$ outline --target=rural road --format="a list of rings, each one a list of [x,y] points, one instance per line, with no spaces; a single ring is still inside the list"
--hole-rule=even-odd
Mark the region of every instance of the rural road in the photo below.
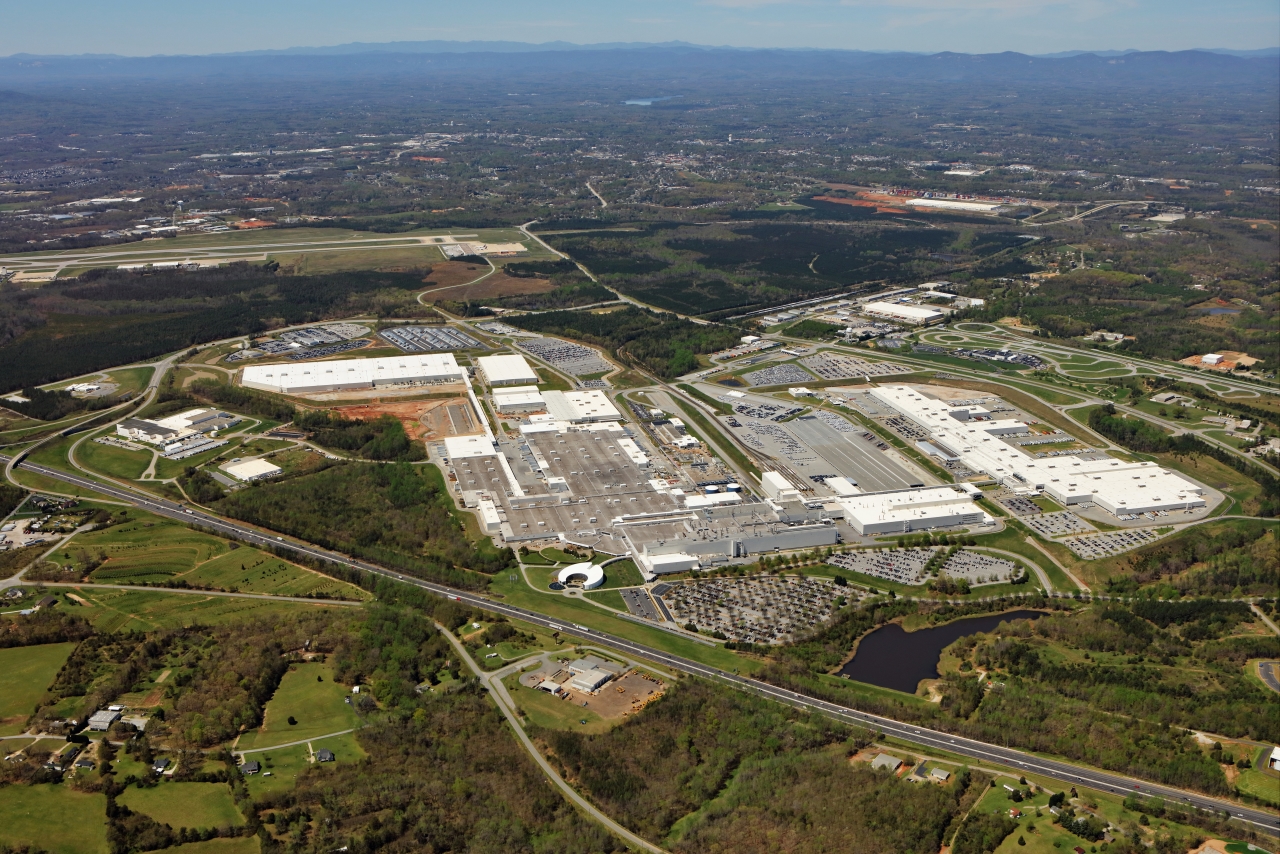
[[[113,497],[163,516],[198,524],[229,538],[286,550],[309,558],[330,562],[400,581],[482,610],[527,622],[554,631],[568,631],[627,654],[849,723],[881,732],[912,743],[1051,778],[1067,785],[1084,786],[1112,794],[1127,795],[1136,792],[1238,819],[1272,833],[1280,829],[1280,816],[1273,812],[1099,770],[877,716],[715,668],[594,629],[572,625],[565,626],[541,614],[498,602],[485,596],[402,575],[379,566],[304,543],[266,534],[245,524],[236,523],[168,501],[35,464],[21,463],[22,468]]]
[[[493,678],[496,674],[488,674],[475,662],[459,639],[438,623],[438,628],[454,647],[461,658],[488,689],[496,704],[506,718],[518,740],[546,775],[564,794],[573,803],[610,831],[636,849],[652,852],[656,854],[666,854],[665,850],[651,843],[628,830],[591,804],[559,775],[527,736],[513,709],[514,704],[502,685]],[[503,668],[499,673],[508,672],[511,668]],[[515,667],[528,662],[517,662]]]

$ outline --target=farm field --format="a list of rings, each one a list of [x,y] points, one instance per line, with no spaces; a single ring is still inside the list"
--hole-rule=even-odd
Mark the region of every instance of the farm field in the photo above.
[[[0,788],[0,845],[27,846],[54,854],[105,854],[108,850],[105,815],[106,796],[100,793],[90,794],[75,791],[66,785],[42,784],[38,785],[11,785]]]
[[[0,649],[0,735],[20,734],[24,723],[77,644],[62,643]]]
[[[360,726],[361,722],[352,705],[345,701],[354,697],[348,688],[333,681],[333,668],[326,663],[304,663],[292,666],[282,679],[279,687],[266,706],[262,725],[257,731],[243,734],[236,745],[242,750],[262,748],[321,736]]]
[[[149,816],[162,824],[167,824],[176,829],[183,827],[196,828],[211,828],[237,826],[244,823],[244,818],[236,807],[226,783],[164,782],[150,788],[129,787],[117,800],[131,809]]]

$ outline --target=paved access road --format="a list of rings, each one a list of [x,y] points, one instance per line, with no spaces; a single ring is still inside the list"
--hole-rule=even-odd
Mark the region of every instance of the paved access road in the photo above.
[[[245,524],[236,523],[168,501],[36,464],[20,462],[21,467],[43,475],[101,493],[161,515],[200,525],[233,539],[289,550],[309,557],[359,569],[407,583],[482,610],[580,636],[643,659],[863,727],[874,729],[908,742],[1055,779],[1066,786],[1082,786],[1122,796],[1134,792],[1221,813],[1273,833],[1280,829],[1280,814],[1240,805],[1202,795],[1011,749],[889,719],[813,698],[733,673],[727,673],[697,662],[596,630],[556,621],[543,615],[494,601],[484,596],[409,577],[363,561],[303,543],[267,534]]]

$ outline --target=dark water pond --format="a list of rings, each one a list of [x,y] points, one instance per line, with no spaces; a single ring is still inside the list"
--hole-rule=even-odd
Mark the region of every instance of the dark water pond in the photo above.
[[[1023,609],[994,615],[962,619],[940,626],[907,632],[897,623],[884,625],[865,636],[860,642],[855,657],[840,670],[840,674],[854,680],[908,693],[914,693],[920,680],[938,678],[937,664],[943,649],[961,637],[992,630],[1002,622],[1018,619],[1034,619],[1044,616],[1044,612]]]
[[[1213,316],[1220,315],[1236,315],[1241,313],[1241,309],[1235,309],[1223,307],[1213,307],[1205,309],[1199,309],[1200,313]]]

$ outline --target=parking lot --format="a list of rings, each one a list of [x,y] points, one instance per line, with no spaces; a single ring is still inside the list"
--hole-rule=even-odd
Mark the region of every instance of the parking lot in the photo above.
[[[949,558],[942,568],[944,573],[954,578],[965,578],[974,586],[982,584],[1007,582],[1021,574],[1021,566],[1011,561],[976,551],[959,550]]]
[[[1123,553],[1155,541],[1163,536],[1152,529],[1133,529],[1124,531],[1102,532],[1075,537],[1065,540],[1066,545],[1078,556],[1084,559],[1096,559]]]
[[[1017,516],[1022,517],[1038,516],[1044,511],[1028,497],[1017,495],[997,496],[997,502]]]
[[[883,376],[895,374],[908,373],[912,370],[896,364],[885,362],[872,362],[849,355],[825,351],[800,359],[800,364],[823,379],[833,380]]]
[[[447,326],[402,326],[382,330],[379,335],[390,343],[407,352],[452,351],[466,349],[489,349],[486,345],[468,334]]]
[[[583,376],[611,371],[614,367],[595,350],[581,345],[552,338],[539,337],[517,342],[517,346],[559,370],[574,376]]]
[[[662,621],[654,602],[644,588],[628,588],[619,591],[630,613],[643,619],[658,622]]]
[[[867,575],[907,585],[921,585],[926,579],[924,567],[940,548],[931,548],[883,549],[865,549],[829,557],[826,562],[830,565]]]
[[[796,365],[788,363],[769,367],[747,373],[742,376],[742,380],[752,386],[791,385],[800,385],[814,381],[815,377]]]
[[[841,596],[849,597],[855,595],[847,588],[838,587],[829,579],[759,576],[747,578],[727,578],[689,581],[671,584],[661,597],[679,624],[694,623],[699,630],[722,633],[731,640],[763,644],[777,644],[791,640],[831,617]]]
[[[1096,528],[1068,510],[1028,517],[1022,520],[1032,529],[1043,536],[1050,537],[1060,537],[1095,532]]]

